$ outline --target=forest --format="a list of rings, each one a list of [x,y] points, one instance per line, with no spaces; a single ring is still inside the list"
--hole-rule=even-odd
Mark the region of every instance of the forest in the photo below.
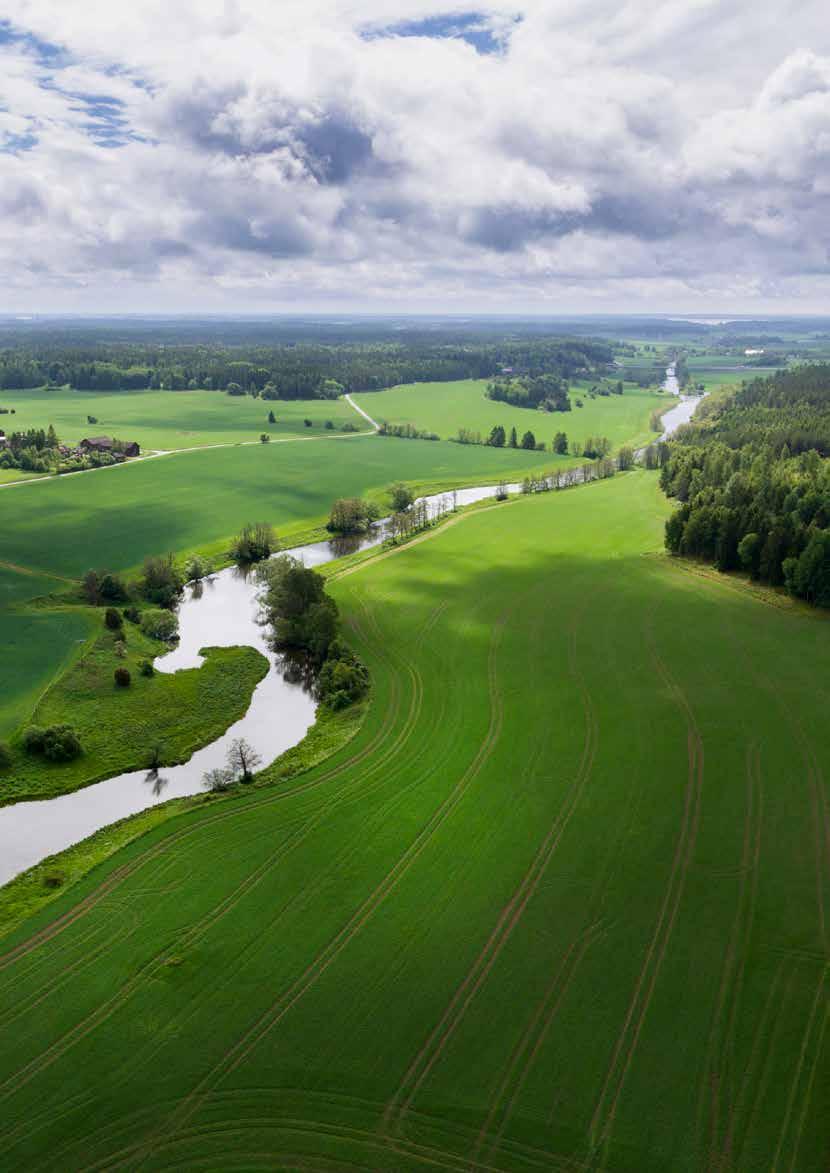
[[[818,606],[830,606],[830,364],[818,364],[778,373],[770,378],[752,380],[697,421],[681,429],[668,447],[668,458],[661,472],[662,488],[680,504],[666,524],[666,545],[671,552],[703,559],[723,570],[744,569],[755,579],[776,586],[785,586],[792,594]]]
[[[101,391],[147,389],[175,391],[202,388],[259,396],[265,399],[334,399],[345,392],[377,390],[404,383],[494,377],[506,367],[535,381],[541,376],[555,380],[579,374],[603,374],[613,361],[614,347],[605,341],[497,332],[483,337],[449,333],[438,337],[428,331],[400,337],[387,327],[378,327],[374,335],[356,340],[284,339],[277,334],[269,341],[263,332],[229,331],[229,337],[203,342],[185,330],[162,342],[127,329],[122,335],[102,333],[92,336],[66,328],[36,332],[0,330],[0,390],[49,386]]]

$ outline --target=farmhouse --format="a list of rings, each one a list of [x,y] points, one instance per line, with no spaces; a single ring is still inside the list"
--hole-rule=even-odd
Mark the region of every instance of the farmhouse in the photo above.
[[[105,452],[115,454],[121,454],[128,457],[139,456],[141,447],[135,442],[120,442],[111,437],[101,436],[81,440],[79,447],[80,451],[92,452]]]

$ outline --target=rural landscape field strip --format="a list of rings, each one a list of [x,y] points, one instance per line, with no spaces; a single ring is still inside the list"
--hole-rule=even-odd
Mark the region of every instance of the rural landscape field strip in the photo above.
[[[274,1167],[523,1171],[732,1168],[749,1172],[763,1151],[799,1173],[820,1165],[824,1142],[820,1108],[828,1074],[825,954],[816,886],[826,882],[821,796],[824,746],[801,742],[821,711],[823,691],[803,699],[800,681],[821,656],[812,619],[759,605],[750,594],[678,572],[647,554],[659,544],[663,510],[653,477],[637,473],[577,490],[475,511],[416,543],[351,567],[331,582],[353,642],[372,670],[373,697],[363,730],[333,758],[298,778],[198,807],[136,841],[11,937],[0,958],[0,1081],[11,1126],[0,1139],[0,1168]],[[657,1063],[665,1069],[656,1110],[648,1112]],[[766,635],[743,654],[756,623]],[[674,1024],[671,1053],[663,1047],[667,1020]],[[90,1074],[80,1085],[66,1074],[81,1067]]]

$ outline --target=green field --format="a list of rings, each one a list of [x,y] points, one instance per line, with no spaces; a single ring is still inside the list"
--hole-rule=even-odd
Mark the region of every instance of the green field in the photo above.
[[[459,428],[478,430],[486,437],[494,426],[503,425],[508,432],[515,426],[519,439],[527,429],[549,448],[555,433],[562,430],[572,439],[583,443],[590,436],[603,435],[608,437],[615,449],[626,443],[635,444],[647,443],[653,435],[649,431],[649,421],[652,410],[666,402],[666,396],[627,385],[623,396],[588,398],[587,390],[591,383],[575,383],[570,394],[572,412],[545,413],[490,400],[484,395],[487,380],[465,380],[448,383],[426,383],[403,385],[377,392],[353,395],[353,399],[376,420],[396,424],[409,423],[420,429],[436,431],[444,440],[456,437]],[[577,398],[583,400],[583,408],[575,407]]]
[[[78,577],[91,567],[122,569],[139,565],[146,554],[214,545],[221,552],[246,521],[263,519],[273,522],[279,531],[293,524],[320,525],[337,497],[361,494],[403,478],[423,486],[449,487],[503,478],[521,480],[529,470],[568,464],[547,454],[378,437],[372,434],[296,443],[198,451],[137,462],[93,472],[0,490],[0,531],[3,535],[3,559],[28,567]]]
[[[739,585],[677,565],[660,553],[667,506],[650,474],[638,472],[586,487],[483,509],[338,579],[332,588],[373,679],[372,707],[357,738],[326,763],[288,783],[201,805],[133,842],[4,942],[0,963],[0,1094],[3,1100],[2,1169],[131,1169],[602,1170],[624,1173],[824,1169],[828,1161],[828,917],[830,913],[826,715],[830,701],[828,627],[819,617],[762,603]]]
[[[7,432],[53,426],[62,442],[72,444],[89,435],[109,435],[126,441],[137,441],[144,450],[167,450],[256,441],[264,431],[274,439],[320,434],[327,419],[338,429],[348,421],[363,430],[368,426],[344,400],[266,401],[214,391],[137,391],[85,392],[68,389],[0,391],[0,407],[14,409],[16,414],[0,416],[0,427]],[[268,424],[268,414],[273,409],[277,424]],[[307,417],[314,423],[310,430],[303,423]],[[94,416],[98,423],[90,425],[86,417]]]
[[[45,612],[66,639],[85,618],[94,635],[83,655],[48,689],[28,716],[36,726],[70,724],[78,734],[84,753],[69,763],[53,763],[25,753],[18,740],[11,741],[12,765],[0,775],[0,804],[43,798],[74,790],[97,780],[147,766],[150,750],[159,747],[158,765],[171,765],[188,759],[195,750],[217,738],[247,711],[253,689],[267,670],[267,660],[252,647],[206,648],[205,663],[198,668],[146,677],[140,674],[139,664],[162,653],[166,646],[145,636],[138,627],[127,622],[119,634],[103,629],[103,610],[65,608],[56,614]],[[113,673],[117,667],[126,667],[133,677],[127,689],[115,686]],[[115,654],[115,642],[119,638],[127,642],[123,659]],[[24,625],[31,613],[23,612]]]

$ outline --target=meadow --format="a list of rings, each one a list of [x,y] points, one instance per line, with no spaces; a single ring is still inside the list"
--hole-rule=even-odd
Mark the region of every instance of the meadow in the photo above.
[[[146,554],[209,548],[214,554],[225,553],[232,538],[246,521],[272,521],[280,534],[322,525],[335,498],[382,491],[391,482],[404,479],[423,488],[444,488],[505,478],[521,480],[529,470],[568,465],[568,460],[548,454],[379,437],[372,434],[283,444],[195,451],[0,490],[0,530],[3,534],[3,559],[29,568],[79,578],[90,566],[121,570],[139,567]]]
[[[584,443],[589,436],[606,435],[615,450],[624,444],[645,444],[654,436],[649,430],[650,413],[667,400],[661,393],[642,391],[632,384],[627,384],[623,396],[588,398],[589,382],[573,382],[570,397],[573,409],[569,412],[544,413],[491,400],[484,395],[488,380],[464,380],[445,383],[422,383],[397,386],[383,391],[353,395],[353,400],[379,422],[385,421],[391,424],[411,424],[419,429],[435,431],[443,439],[454,439],[460,427],[479,431],[486,437],[494,426],[501,425],[509,432],[515,426],[519,440],[528,429],[549,449],[555,432],[565,431],[569,438]],[[583,407],[576,407],[576,400],[582,400]]]
[[[830,696],[827,627],[820,617],[763,603],[738,584],[676,563],[660,552],[667,505],[652,474],[637,472],[585,487],[479,509],[398,550],[361,563],[332,581],[352,641],[372,670],[373,690],[367,718],[356,738],[324,763],[287,782],[266,784],[227,799],[207,800],[137,839],[4,941],[0,950],[1,1168],[235,1168],[415,1170],[606,1170],[614,1173],[827,1168],[826,1106],[829,1091],[827,923],[830,880],[826,782],[830,751],[823,729]]]
[[[61,441],[71,446],[87,436],[106,435],[141,444],[142,451],[179,449],[257,441],[263,432],[276,439],[318,434],[329,419],[337,430],[348,422],[363,430],[368,426],[344,400],[267,401],[207,390],[86,392],[64,388],[51,390],[39,389],[0,391],[0,406],[16,413],[0,416],[0,427],[7,432],[54,426]],[[276,424],[268,424],[269,411],[275,412]],[[305,418],[312,420],[312,429],[305,427]],[[88,415],[98,422],[89,424]]]

